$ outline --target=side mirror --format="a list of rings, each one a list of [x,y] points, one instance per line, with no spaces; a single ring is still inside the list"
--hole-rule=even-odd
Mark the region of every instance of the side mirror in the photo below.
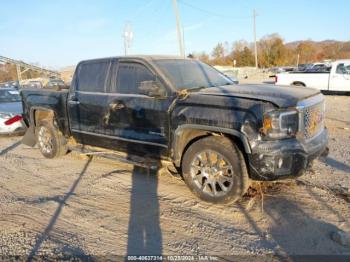
[[[160,84],[158,81],[154,81],[150,80],[152,81],[143,81],[139,83],[138,88],[138,89],[141,95],[142,94],[152,97],[165,97],[166,95],[166,93],[164,89]]]

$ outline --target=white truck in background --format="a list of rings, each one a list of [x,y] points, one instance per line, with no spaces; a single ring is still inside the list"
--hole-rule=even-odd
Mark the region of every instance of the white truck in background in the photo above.
[[[289,85],[310,87],[324,91],[350,92],[350,60],[338,60],[330,64],[331,68],[329,72],[325,71],[317,72],[308,71],[304,72],[296,72],[280,73],[275,76],[275,85],[291,86]]]

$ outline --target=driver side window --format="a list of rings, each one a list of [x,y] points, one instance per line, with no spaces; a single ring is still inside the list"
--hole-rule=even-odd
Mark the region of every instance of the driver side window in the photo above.
[[[118,67],[116,86],[114,90],[116,89],[117,93],[126,94],[139,94],[138,85],[139,87],[140,82],[147,81],[151,81],[155,78],[153,73],[147,68],[144,65],[135,63],[120,63]]]

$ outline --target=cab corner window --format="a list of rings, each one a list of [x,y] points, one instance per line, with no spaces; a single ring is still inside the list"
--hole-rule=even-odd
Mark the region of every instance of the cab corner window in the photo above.
[[[84,63],[79,66],[78,77],[79,80],[77,84],[77,91],[94,92],[105,92],[108,78],[108,74],[110,66],[110,61],[100,61],[98,62],[92,62]]]
[[[155,76],[148,68],[143,65],[134,63],[120,63],[118,69],[116,85],[116,89],[118,93],[125,94],[139,94],[138,88],[141,82],[146,81],[151,81],[155,80]]]

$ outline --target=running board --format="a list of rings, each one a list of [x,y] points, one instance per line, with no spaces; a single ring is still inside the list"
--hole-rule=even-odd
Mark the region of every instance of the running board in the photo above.
[[[134,155],[129,155],[124,153],[106,150],[106,151],[103,150],[99,151],[99,147],[97,152],[97,150],[89,149],[90,148],[85,146],[81,146],[77,145],[79,146],[69,146],[69,150],[73,151],[77,151],[82,154],[84,155],[91,156],[97,156],[125,163],[152,170],[157,170],[163,165],[162,162],[164,162],[168,163],[168,161],[157,161],[153,159],[142,158],[142,157]],[[93,148],[96,149],[98,148]]]

